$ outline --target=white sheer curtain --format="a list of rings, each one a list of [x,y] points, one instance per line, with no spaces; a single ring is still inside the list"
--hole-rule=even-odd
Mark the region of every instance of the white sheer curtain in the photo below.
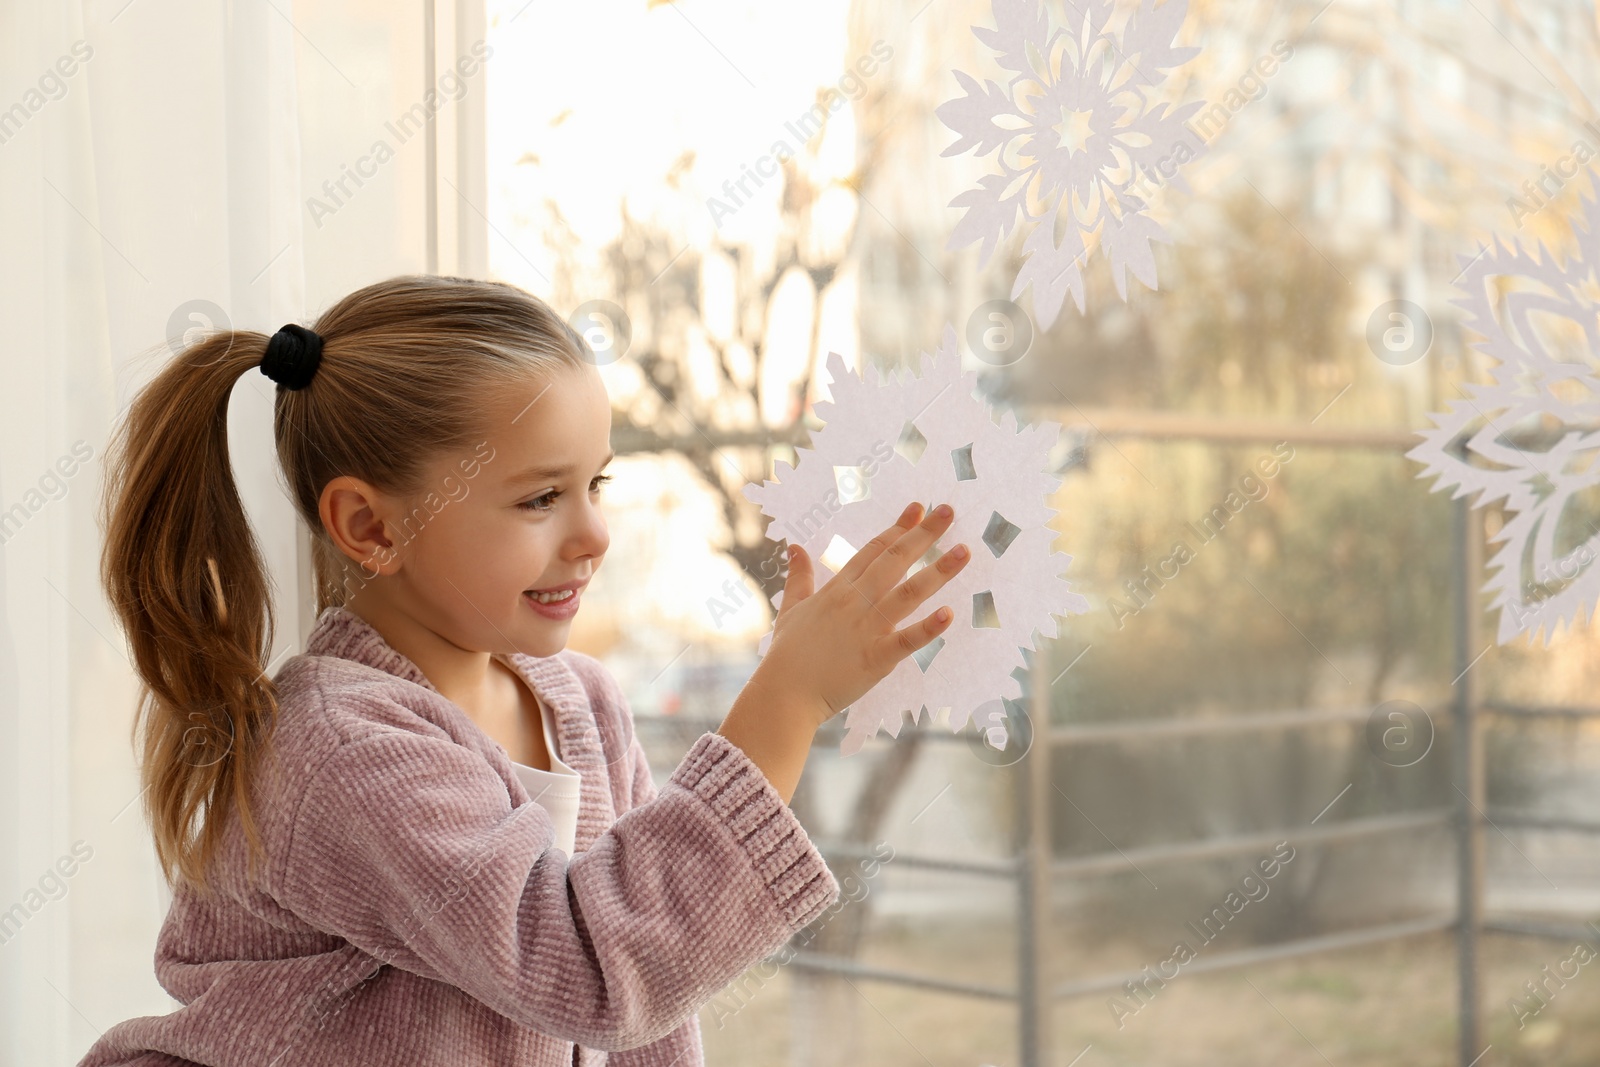
[[[379,4],[357,0],[108,0],[102,3],[0,0],[0,649],[0,1065],[74,1062],[105,1028],[132,1015],[165,1013],[177,1004],[155,982],[151,959],[167,901],[142,813],[129,733],[137,690],[125,647],[98,582],[100,458],[111,427],[132,394],[170,355],[168,336],[217,321],[270,333],[286,321],[306,321],[348,290],[409,270],[484,275],[482,123],[484,72],[456,65],[485,34],[481,0]],[[311,606],[302,596],[305,542],[282,490],[271,447],[271,382],[248,374],[232,396],[230,426],[234,471],[277,583],[277,661],[301,645]]]

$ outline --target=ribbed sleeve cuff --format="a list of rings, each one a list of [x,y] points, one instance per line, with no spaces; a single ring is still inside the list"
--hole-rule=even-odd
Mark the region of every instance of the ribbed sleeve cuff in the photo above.
[[[755,869],[792,931],[799,931],[830,906],[840,894],[838,883],[794,814],[744,751],[718,732],[702,733],[673,773],[671,781],[697,795],[730,830],[738,844],[748,853]]]

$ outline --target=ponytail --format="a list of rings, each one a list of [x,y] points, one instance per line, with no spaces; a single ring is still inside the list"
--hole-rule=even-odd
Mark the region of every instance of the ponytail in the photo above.
[[[231,390],[242,374],[258,367],[268,339],[260,333],[216,333],[185,349],[138,394],[108,444],[102,518],[106,536],[100,577],[130,643],[134,665],[143,683],[132,732],[141,751],[141,782],[159,863],[170,886],[178,878],[208,890],[206,873],[231,809],[238,806],[253,866],[261,842],[247,802],[258,760],[277,717],[276,687],[263,671],[273,645],[273,617],[267,574],[232,475],[227,440],[227,410]]]

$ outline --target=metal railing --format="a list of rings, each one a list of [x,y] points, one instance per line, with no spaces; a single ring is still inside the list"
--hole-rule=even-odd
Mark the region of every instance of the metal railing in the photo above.
[[[974,997],[1011,1000],[1019,1003],[1019,1063],[1036,1067],[1046,1062],[1050,1005],[1067,999],[1117,991],[1146,977],[1138,973],[1103,975],[1050,985],[1044,978],[1048,898],[1045,891],[1028,892],[1026,878],[1041,871],[1046,891],[1053,880],[1099,877],[1162,863],[1184,863],[1258,852],[1290,836],[1298,843],[1323,844],[1456,826],[1456,809],[1445,807],[1262,832],[1247,833],[1055,858],[1047,846],[1022,847],[1010,860],[980,862],[896,853],[895,865],[1011,879],[1019,896],[1018,985],[1010,989],[974,985],[935,976],[861,965],[853,961],[806,952],[793,957],[790,966]],[[1036,756],[1071,746],[1113,742],[1143,742],[1232,733],[1364,724],[1369,713],[1312,711],[1234,716],[1213,719],[1101,724],[1055,728],[1044,738],[1036,716],[1033,747],[1018,765],[1022,826],[1048,827],[1049,806],[1037,803],[1031,780],[1048,772],[1049,760]],[[1456,927],[1456,915],[1433,916],[1206,956],[1183,965],[1185,973],[1210,972],[1429,934]],[[820,840],[817,848],[830,858],[852,859],[867,852],[861,847]],[[965,740],[962,736],[923,729],[921,736]],[[1034,672],[1048,677],[1048,663],[1036,653]]]
[[[1600,708],[1523,707],[1479,700],[1472,668],[1481,654],[1477,590],[1482,572],[1482,531],[1465,499],[1453,502],[1452,624],[1456,675],[1450,708],[1453,806],[1342,821],[1056,859],[1050,843],[1050,755],[1062,747],[1113,742],[1149,743],[1180,738],[1365,724],[1371,709],[1313,710],[1205,718],[1052,725],[1048,644],[1034,653],[1027,704],[1034,734],[1031,749],[1018,763],[1018,846],[1013,857],[996,861],[895,854],[894,865],[1001,879],[1013,884],[1018,897],[1017,985],[1008,989],[876,966],[810,951],[795,952],[787,965],[816,972],[1017,1004],[1019,1062],[1025,1067],[1042,1067],[1048,1061],[1050,1008],[1057,1001],[1121,989],[1144,975],[1100,975],[1048,986],[1045,976],[1051,882],[1056,879],[1102,877],[1147,864],[1192,862],[1256,852],[1286,838],[1317,844],[1449,828],[1455,836],[1457,897],[1454,913],[1400,921],[1212,955],[1185,964],[1185,971],[1210,972],[1454,930],[1457,950],[1459,1064],[1468,1067],[1482,1058],[1478,948],[1482,931],[1541,937],[1569,937],[1574,932],[1562,925],[1509,917],[1485,917],[1483,910],[1483,825],[1490,817],[1497,826],[1600,834],[1600,822],[1497,809],[1487,816],[1480,713],[1523,718],[1600,718]],[[1211,421],[1183,416],[1098,411],[1095,421],[1077,411],[1046,410],[1032,412],[1095,435],[1240,444],[1285,442],[1316,447],[1406,450],[1417,442],[1413,431]],[[863,845],[817,839],[817,848],[829,859],[853,860],[869,855]],[[967,736],[910,726],[898,735],[965,742]],[[831,723],[817,734],[815,745],[837,747],[841,731]]]

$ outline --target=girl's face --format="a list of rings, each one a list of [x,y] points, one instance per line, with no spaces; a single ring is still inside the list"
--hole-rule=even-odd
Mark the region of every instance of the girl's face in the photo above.
[[[600,507],[602,472],[613,456],[609,445],[612,407],[597,368],[585,364],[564,368],[509,395],[485,412],[487,430],[470,454],[444,457],[433,464],[426,484],[399,519],[407,524],[387,531],[401,565],[391,586],[402,608],[456,646],[472,651],[550,656],[564,648],[574,612],[581,609],[582,587],[598,568],[610,541]],[[581,589],[564,603],[540,607],[527,592],[574,584]]]

